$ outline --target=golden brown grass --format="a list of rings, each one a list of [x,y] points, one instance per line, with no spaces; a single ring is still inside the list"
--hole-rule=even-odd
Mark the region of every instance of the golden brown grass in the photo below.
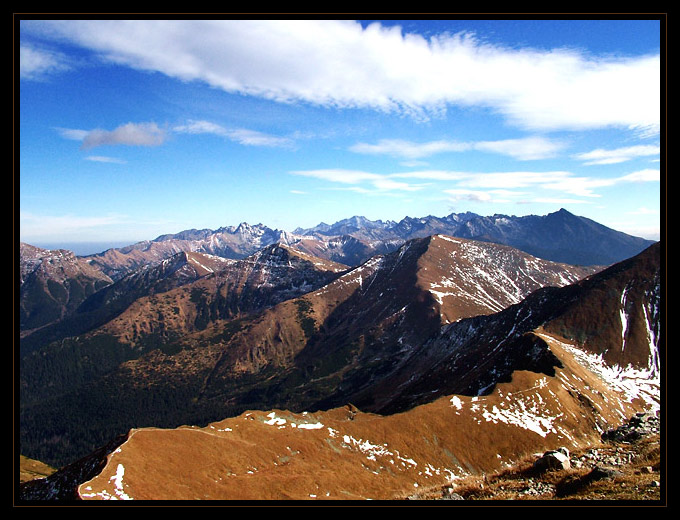
[[[630,463],[614,466],[618,473],[612,478],[593,480],[590,475],[593,465],[589,464],[568,469],[537,474],[533,467],[534,458],[527,458],[514,466],[492,474],[468,477],[455,482],[450,486],[441,488],[424,490],[416,496],[410,495],[409,499],[434,500],[446,498],[453,492],[466,500],[523,500],[534,501],[538,500],[591,501],[661,501],[662,478],[660,474],[661,456],[660,440],[658,435],[652,435],[632,444],[604,443],[595,447],[603,458],[632,452],[633,457]],[[582,450],[571,454],[574,461],[589,450]],[[599,462],[599,466],[614,467]]]
[[[20,470],[19,472],[20,482],[24,482],[49,476],[57,470],[37,460],[31,459],[22,455],[20,458]]]

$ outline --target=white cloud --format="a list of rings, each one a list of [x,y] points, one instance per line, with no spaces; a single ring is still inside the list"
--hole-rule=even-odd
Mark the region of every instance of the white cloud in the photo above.
[[[356,170],[332,169],[324,169],[322,170],[292,171],[291,174],[301,176],[310,177],[334,183],[357,185],[365,183],[371,185],[371,189],[359,186],[354,186],[342,189],[361,193],[378,192],[409,191],[418,191],[423,189],[424,185],[415,185],[403,182],[391,180],[390,176]]]
[[[562,143],[541,137],[529,137],[527,138],[513,139],[494,141],[477,142],[472,145],[475,150],[496,153],[510,156],[520,160],[534,160],[550,158],[556,155],[566,146]]]
[[[111,131],[97,129],[89,131],[83,138],[81,148],[86,149],[107,145],[153,146],[161,145],[167,139],[166,131],[162,129],[155,123],[129,123],[122,125]]]
[[[521,171],[512,171],[508,172],[468,173],[459,182],[466,187],[479,188],[514,189],[524,188],[571,181],[574,179],[572,174],[567,171],[551,171],[543,172]]]
[[[584,153],[573,155],[575,159],[586,161],[584,164],[589,165],[597,165],[614,164],[628,161],[638,157],[658,156],[660,153],[660,147],[657,145],[640,145],[636,146],[626,147],[611,150],[599,149]]]
[[[212,134],[223,137],[247,146],[284,147],[290,147],[294,145],[294,140],[284,137],[274,136],[253,130],[240,128],[236,129],[228,129],[218,124],[212,122],[201,120],[191,120],[185,125],[178,125],[173,128],[174,132],[193,134]]]
[[[399,178],[408,178],[439,181],[456,181],[465,179],[469,177],[469,173],[441,170],[423,170],[419,171],[414,171],[390,174],[390,177]]]
[[[644,169],[622,176],[617,179],[618,182],[660,182],[660,171],[653,169]]]
[[[316,178],[336,183],[349,184],[356,184],[368,181],[374,181],[382,179],[383,175],[356,170],[334,169],[323,169],[319,170],[301,170],[289,172],[294,175]]]
[[[409,141],[397,139],[382,139],[376,144],[358,143],[350,147],[350,151],[357,153],[376,155],[386,155],[398,157],[406,159],[418,159],[431,156],[436,154],[448,152],[462,152],[470,149],[470,144],[451,141],[447,141],[443,140],[424,143],[416,143]]]
[[[178,125],[173,128],[173,131],[180,133],[197,134],[213,134],[226,137],[228,131],[222,126],[212,122],[203,120],[190,120],[186,125]]]
[[[394,181],[390,179],[386,179],[382,178],[373,181],[373,185],[376,189],[384,191],[390,191],[394,190],[403,191],[418,191],[424,188],[422,185],[411,185],[407,183]]]
[[[415,191],[424,189],[428,184],[413,184],[395,181],[392,179],[413,179],[452,183],[455,187],[444,190],[449,196],[465,198],[467,200],[492,200],[492,194],[504,200],[524,194],[515,190],[528,189],[541,189],[579,197],[601,197],[595,190],[623,183],[642,182],[659,182],[659,171],[651,169],[638,171],[617,177],[607,178],[599,178],[576,176],[570,171],[548,171],[544,172],[518,171],[482,173],[430,170],[384,174],[354,170],[332,169],[295,171],[289,173],[296,175],[310,177],[334,183],[355,185],[370,184],[375,189],[390,191],[394,190]],[[354,186],[355,191],[367,190],[365,187]]]
[[[89,131],[85,130],[75,129],[60,128],[56,128],[57,132],[65,139],[81,141],[88,135]]]
[[[89,161],[98,162],[108,163],[121,164],[126,164],[126,161],[121,159],[111,157],[103,156],[89,156],[85,158],[85,159]]]
[[[553,157],[565,146],[561,143],[541,137],[529,137],[525,138],[491,141],[463,142],[444,140],[440,140],[421,143],[397,139],[383,139],[374,144],[358,143],[349,148],[352,152],[376,155],[387,155],[407,159],[419,159],[437,154],[452,152],[463,152],[473,150],[500,154],[505,155],[521,160],[533,160]]]
[[[243,145],[252,146],[281,147],[289,147],[293,144],[292,140],[284,137],[279,137],[266,134],[257,131],[245,129],[236,129],[228,132],[228,138]]]
[[[20,73],[20,78],[26,80],[41,80],[51,73],[60,72],[71,68],[66,58],[63,54],[48,50],[38,48],[28,44],[21,44],[19,57]]]
[[[572,50],[518,49],[489,44],[468,33],[438,35],[428,39],[418,34],[404,34],[399,27],[388,28],[375,23],[364,29],[357,21],[341,20],[55,20],[25,23],[21,29],[62,38],[95,51],[102,59],[141,70],[159,72],[184,81],[200,81],[228,92],[262,97],[282,102],[305,102],[328,107],[364,107],[410,114],[422,118],[443,113],[448,105],[488,107],[519,127],[536,130],[579,129],[621,127],[647,133],[660,131],[660,55],[628,57],[594,56]]]

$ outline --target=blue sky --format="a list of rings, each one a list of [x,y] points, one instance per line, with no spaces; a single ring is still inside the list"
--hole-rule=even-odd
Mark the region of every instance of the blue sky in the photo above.
[[[36,245],[125,244],[191,228],[215,228],[247,222],[290,231],[357,215],[383,220],[471,211],[479,214],[542,215],[564,208],[635,236],[659,239],[661,214],[661,68],[659,20],[415,20],[386,21],[318,20],[21,20],[19,36],[19,239]]]

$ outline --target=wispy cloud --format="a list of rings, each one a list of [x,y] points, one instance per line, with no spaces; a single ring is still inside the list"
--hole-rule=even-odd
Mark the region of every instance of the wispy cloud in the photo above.
[[[290,174],[324,180],[329,182],[353,186],[354,191],[365,193],[367,184],[375,189],[387,191],[399,190],[406,191],[418,191],[426,188],[429,184],[412,184],[402,180],[407,179],[427,180],[436,183],[446,183],[450,186],[442,191],[448,195],[459,200],[492,201],[505,201],[524,193],[516,190],[545,190],[579,197],[590,198],[601,197],[595,190],[624,183],[657,182],[661,179],[658,170],[650,169],[642,170],[611,178],[595,178],[575,175],[568,171],[552,171],[540,172],[524,171],[492,172],[488,173],[430,170],[384,174],[355,170],[329,169],[321,170],[294,171]],[[555,198],[544,198],[543,202],[556,202]],[[533,195],[538,198],[538,194]]]
[[[616,178],[616,182],[660,182],[660,171],[655,169],[645,169],[636,171],[626,175]]]
[[[67,58],[63,54],[49,50],[40,48],[27,44],[22,44],[20,47],[19,61],[20,71],[20,78],[23,80],[41,80],[53,73],[60,72],[71,68]]]
[[[156,71],[184,81],[200,81],[223,90],[287,103],[302,102],[328,107],[359,107],[410,114],[423,119],[443,113],[449,105],[489,108],[520,128],[545,131],[620,127],[650,134],[658,133],[660,126],[660,54],[628,57],[597,56],[570,49],[543,49],[506,47],[485,42],[470,33],[436,35],[428,38],[415,34],[405,34],[400,27],[385,27],[377,23],[364,28],[358,22],[343,20],[54,20],[24,23],[22,30],[63,38],[96,52],[102,59],[146,71]]]
[[[293,141],[287,138],[274,136],[262,133],[257,131],[245,129],[236,129],[228,132],[228,137],[232,140],[237,142],[243,145],[252,146],[279,147],[289,147],[293,145]]]
[[[58,127],[54,129],[59,133],[61,137],[71,140],[82,141],[88,135],[89,131],[80,129],[74,129],[62,128]]]
[[[335,183],[348,184],[358,184],[364,182],[370,182],[386,178],[382,175],[358,170],[332,169],[319,169],[317,170],[303,170],[291,171],[290,173],[295,175],[320,179]]]
[[[349,185],[360,185],[358,184],[370,185],[370,190],[363,186],[354,186],[342,189],[361,193],[378,192],[384,193],[398,191],[418,191],[423,189],[425,185],[410,184],[405,182],[393,180],[389,175],[385,175],[355,170],[333,169],[325,169],[321,170],[292,171],[291,174],[301,176],[314,178],[334,183]]]
[[[175,126],[169,129],[159,127],[157,123],[152,122],[134,123],[130,122],[111,130],[96,129],[92,130],[74,129],[56,127],[57,132],[65,139],[81,141],[81,148],[85,150],[107,145],[150,146],[158,146],[166,142],[170,132],[181,134],[213,134],[247,146],[282,147],[290,148],[294,146],[294,141],[288,138],[275,136],[248,129],[229,129],[212,122],[201,120],[192,120],[184,124]]]
[[[638,145],[635,146],[619,148],[611,150],[599,149],[584,153],[574,155],[573,157],[579,160],[586,161],[584,164],[589,165],[598,165],[615,164],[628,161],[640,157],[660,156],[660,147],[657,145]]]
[[[220,125],[209,121],[201,120],[189,120],[186,124],[173,126],[173,131],[180,133],[195,134],[211,134],[226,137],[227,133],[226,129]]]
[[[506,155],[521,160],[536,160],[554,157],[565,147],[564,143],[541,137],[529,137],[525,138],[513,139],[494,141],[486,141],[471,143],[474,150]]]
[[[106,163],[121,164],[126,164],[127,161],[117,158],[105,156],[89,156],[84,159],[89,161]]]
[[[461,142],[450,140],[441,140],[419,143],[397,139],[383,139],[374,144],[358,143],[350,147],[350,151],[357,153],[377,155],[386,155],[406,159],[420,159],[443,153],[455,152],[480,151],[505,155],[521,160],[535,160],[553,157],[565,147],[563,143],[540,137],[528,137],[524,138],[492,141]]]
[[[419,159],[442,153],[451,152],[462,152],[470,149],[470,144],[451,141],[441,140],[422,143],[416,143],[409,141],[397,139],[383,139],[374,144],[362,143],[358,143],[350,147],[349,150],[356,153],[376,155],[385,155],[407,159]]]
[[[276,136],[253,130],[240,128],[233,129],[229,129],[213,122],[202,120],[192,120],[183,125],[178,125],[173,128],[176,133],[199,134],[212,134],[223,137],[243,145],[250,146],[279,147],[288,148],[294,146],[294,141],[289,138]]]

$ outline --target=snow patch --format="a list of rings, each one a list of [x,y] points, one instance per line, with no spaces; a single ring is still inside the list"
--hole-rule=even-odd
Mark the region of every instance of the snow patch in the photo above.
[[[658,351],[654,346],[650,344],[650,359],[648,367],[644,369],[636,368],[630,365],[623,367],[616,365],[610,365],[605,362],[602,355],[590,354],[572,345],[562,342],[543,334],[538,334],[549,343],[553,342],[558,344],[569,353],[582,365],[595,374],[611,388],[623,394],[625,400],[631,402],[636,399],[641,399],[650,411],[657,412],[660,407],[660,369]]]
[[[275,412],[272,412],[266,416],[270,418],[270,419],[263,422],[268,425],[273,425],[280,426],[285,425],[287,421],[284,419],[276,416]]]
[[[324,427],[323,423],[318,422],[317,423],[313,423],[299,424],[297,426],[298,429],[320,429]]]
[[[447,236],[441,235],[436,235],[437,238],[440,238],[449,242],[455,243],[458,244],[462,243],[462,242],[458,240],[454,240],[453,238]]]

